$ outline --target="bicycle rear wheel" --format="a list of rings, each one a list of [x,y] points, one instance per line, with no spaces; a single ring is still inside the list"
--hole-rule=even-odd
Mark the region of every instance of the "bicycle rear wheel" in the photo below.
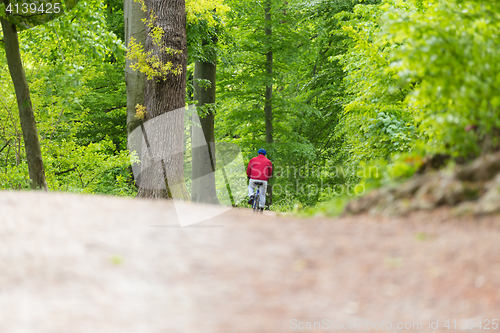
[[[259,198],[260,192],[259,194],[259,189],[258,187],[256,192],[254,192],[254,198],[252,206],[254,213],[258,211],[259,206],[258,201],[259,203]]]

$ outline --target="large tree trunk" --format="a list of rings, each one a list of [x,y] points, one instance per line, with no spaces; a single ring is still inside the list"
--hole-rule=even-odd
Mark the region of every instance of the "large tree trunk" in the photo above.
[[[20,119],[28,165],[30,180],[30,185],[32,189],[39,189],[48,190],[45,175],[37,129],[28,85],[19,50],[19,43],[17,31],[15,25],[3,18],[0,18],[4,37],[5,52],[10,73],[14,85],[19,111]]]
[[[201,127],[204,135],[204,140],[207,144],[206,147],[201,147],[193,150],[191,200],[196,202],[219,203],[216,192],[215,181],[215,146],[214,123],[214,117],[213,106],[215,102],[216,92],[215,88],[216,82],[216,63],[197,61],[195,64],[194,79],[194,99],[198,101],[197,107],[201,107],[205,106],[203,114],[200,118]],[[201,79],[210,81],[210,87],[206,87],[197,81]],[[202,139],[194,137],[200,131],[193,131],[193,142]]]
[[[152,124],[156,123],[154,118],[163,119],[168,119],[164,127],[147,133],[148,140],[156,146],[152,150],[159,150],[160,161],[155,161],[159,167],[146,169],[141,172],[141,178],[158,179],[158,173],[162,173],[165,180],[166,189],[156,189],[142,186],[148,182],[140,181],[138,195],[139,197],[158,198],[174,198],[189,199],[185,187],[183,169],[183,156],[184,112],[173,112],[167,117],[158,117],[185,107],[187,56],[186,23],[185,4],[184,0],[145,0],[149,16],[156,16],[152,27],[146,27],[145,52],[153,51],[153,55],[158,57],[162,63],[172,62],[173,68],[181,66],[182,72],[177,75],[170,73],[160,77],[154,77],[150,80],[146,80],[145,91],[146,120]],[[152,29],[157,26],[162,28],[164,33],[159,46],[154,44],[152,36]],[[163,47],[183,51],[172,55],[165,51]]]
[[[145,81],[145,75],[139,71],[135,71],[130,68],[132,61],[127,58],[125,66],[125,77],[127,97],[127,133],[129,134],[137,127],[141,124],[141,120],[135,117],[137,104],[144,105]],[[134,37],[137,42],[143,45],[145,44],[145,26],[142,19],[146,17],[145,13],[141,9],[141,4],[132,0],[124,0],[125,45],[128,47],[131,37]]]

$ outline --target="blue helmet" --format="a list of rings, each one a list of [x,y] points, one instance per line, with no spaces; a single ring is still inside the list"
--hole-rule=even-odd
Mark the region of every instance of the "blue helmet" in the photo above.
[[[265,150],[262,148],[258,150],[258,154],[261,154],[266,155],[267,154],[266,151],[267,150]]]

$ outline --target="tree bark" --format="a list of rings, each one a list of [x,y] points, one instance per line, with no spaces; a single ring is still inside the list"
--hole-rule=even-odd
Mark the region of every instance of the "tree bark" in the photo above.
[[[273,57],[271,36],[272,36],[271,9],[271,0],[267,0],[265,4],[265,19],[266,23],[265,34],[267,38],[268,47],[268,51],[266,55],[266,82],[265,105],[265,116],[266,138],[266,143],[273,143],[273,127],[272,104],[272,84],[273,76],[272,78],[273,70]]]
[[[216,63],[196,61],[195,65],[194,76],[194,99],[198,101],[197,107],[201,107],[205,106],[203,114],[200,118],[201,126],[207,146],[193,149],[192,178],[192,189],[191,201],[198,202],[212,203],[216,204],[219,203],[216,192],[215,181],[215,153],[214,114],[212,106],[214,105],[216,96],[215,83],[216,85]],[[204,86],[197,81],[200,79],[207,80],[211,83],[209,87]],[[193,131],[194,137],[200,131]],[[193,137],[193,142],[200,139]]]
[[[30,93],[20,54],[18,36],[16,26],[4,18],[0,18],[4,37],[5,51],[10,74],[14,85],[19,111],[21,125],[25,147],[30,179],[30,188],[48,191],[45,175],[41,151],[34,114],[30,97]]]
[[[155,189],[139,186],[138,196],[150,198],[176,198],[189,199],[187,193],[184,182],[183,162],[184,112],[173,112],[175,110],[183,109],[185,105],[187,54],[186,23],[185,4],[184,0],[144,0],[148,10],[148,16],[156,16],[152,27],[146,27],[145,53],[151,51],[158,57],[162,63],[171,62],[174,68],[180,65],[182,69],[181,73],[177,75],[170,73],[160,77],[154,77],[150,80],[146,80],[145,91],[146,121],[155,121],[155,118],[171,112],[170,117],[158,119],[169,119],[164,128],[148,132],[148,140],[158,146],[153,149],[160,149],[160,161],[156,161],[161,167],[147,169],[141,172],[141,177],[146,178],[157,179],[157,173],[163,173],[167,189]],[[162,28],[164,32],[159,47],[153,43],[152,30],[156,26]],[[182,51],[181,53],[169,54],[163,47]]]
[[[129,135],[137,127],[141,124],[141,120],[135,117],[137,104],[144,105],[145,83],[145,75],[139,71],[135,71],[130,68],[132,61],[127,58],[125,66],[125,76],[127,99],[127,133]],[[145,13],[141,9],[141,4],[132,0],[124,0],[124,7],[125,45],[128,47],[131,37],[134,37],[137,42],[143,45],[145,44],[145,26],[142,19],[146,17]]]

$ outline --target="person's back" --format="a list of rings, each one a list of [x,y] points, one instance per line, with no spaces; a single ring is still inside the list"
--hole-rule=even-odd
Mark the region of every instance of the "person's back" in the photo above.
[[[248,202],[249,204],[253,204],[254,196],[254,191],[257,186],[261,186],[261,189],[259,197],[259,207],[261,211],[264,209],[265,203],[265,199],[267,188],[267,182],[272,175],[272,164],[270,160],[264,156],[268,153],[263,149],[259,149],[258,153],[259,155],[251,159],[248,165],[247,170],[247,176],[249,180],[249,184],[248,189],[250,198]],[[258,185],[255,183],[260,183],[263,185]]]
[[[271,161],[262,154],[259,155],[251,159],[248,165],[247,170],[247,176],[251,179],[259,180],[268,181],[271,176],[272,170],[272,165]]]

